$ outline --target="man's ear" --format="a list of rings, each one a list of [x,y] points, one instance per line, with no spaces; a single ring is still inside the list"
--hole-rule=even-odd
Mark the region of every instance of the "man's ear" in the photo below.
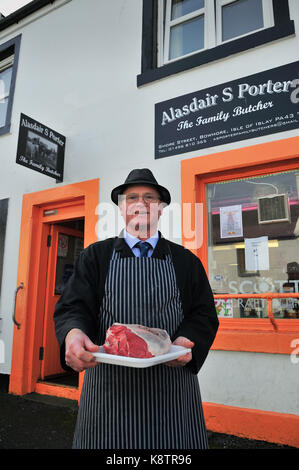
[[[125,196],[121,194],[121,195],[118,196],[118,207],[122,216],[124,217],[126,213],[126,209]]]
[[[158,208],[160,215],[161,216],[163,212],[164,208],[168,205],[164,202],[160,202],[159,204],[159,208]]]

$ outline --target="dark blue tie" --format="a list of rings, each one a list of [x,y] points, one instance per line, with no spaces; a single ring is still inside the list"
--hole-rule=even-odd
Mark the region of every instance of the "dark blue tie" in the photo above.
[[[138,247],[140,251],[140,256],[143,257],[147,257],[148,251],[151,247],[151,245],[149,243],[140,241],[141,242],[136,243],[135,246],[136,247]]]

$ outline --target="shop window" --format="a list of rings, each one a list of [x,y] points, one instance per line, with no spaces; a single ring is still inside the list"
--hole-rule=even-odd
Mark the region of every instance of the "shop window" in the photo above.
[[[289,16],[288,2],[277,0],[144,0],[143,7],[142,73],[137,78],[138,85],[140,85],[213,61],[289,35],[294,33],[294,25]]]
[[[233,318],[268,318],[268,298],[258,298],[259,294],[272,293],[272,311],[275,319],[299,319],[299,297],[279,297],[279,294],[299,293],[299,170],[292,170],[255,177],[210,183],[206,185],[208,232],[208,267],[210,283],[216,298],[216,307],[220,317]]]
[[[4,247],[5,243],[6,225],[7,220],[8,204],[8,199],[2,199],[4,200],[0,200],[0,297],[1,295],[2,276],[3,270],[3,265]]]
[[[20,42],[20,35],[12,40],[0,45],[0,135],[4,134],[10,131],[10,124],[13,101],[16,77],[18,62]]]
[[[299,137],[294,137],[182,160],[181,165],[182,193],[182,204],[197,205],[202,208],[202,215],[196,216],[195,205],[191,235],[182,231],[182,244],[193,251],[201,260],[209,278],[214,294],[215,304],[220,322],[220,327],[212,347],[217,350],[246,351],[279,354],[293,354],[294,342],[299,336],[299,172],[298,153]],[[183,210],[182,229],[189,216]]]

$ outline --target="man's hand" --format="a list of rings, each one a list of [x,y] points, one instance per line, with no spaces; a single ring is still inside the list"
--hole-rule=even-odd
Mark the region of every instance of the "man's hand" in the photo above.
[[[79,329],[74,328],[67,333],[65,340],[65,356],[66,364],[74,370],[78,372],[82,372],[84,370],[95,366],[98,364],[92,354],[94,352],[99,352],[99,346],[94,344],[85,333],[84,333]]]
[[[174,360],[164,363],[167,365],[175,367],[181,367],[186,365],[192,358],[192,352],[188,352],[187,354],[181,356]],[[181,346],[188,348],[192,348],[194,347],[194,343],[188,339],[180,336],[171,344]]]

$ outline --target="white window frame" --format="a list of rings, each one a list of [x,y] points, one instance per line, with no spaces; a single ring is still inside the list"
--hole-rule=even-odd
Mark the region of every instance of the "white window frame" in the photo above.
[[[239,0],[205,0],[205,7],[172,20],[171,19],[171,12],[172,0],[158,0],[158,15],[157,38],[157,66],[160,67],[169,63],[174,62],[183,58],[191,56],[197,53],[217,46],[224,43],[230,42],[264,29],[274,26],[274,17],[272,0],[262,0],[263,10],[263,20],[264,24],[263,28],[257,29],[225,41],[221,41],[222,33],[222,23],[221,19],[222,7]],[[204,17],[204,47],[190,53],[172,59],[168,59],[169,55],[170,29],[174,26],[203,15]]]
[[[273,26],[274,26],[274,20],[273,7],[272,0],[262,0],[263,18],[264,27],[256,29],[249,32],[224,41],[222,39],[222,7],[234,3],[239,0],[216,0],[216,41],[217,45],[225,43],[230,42],[237,39]]]
[[[161,0],[159,2],[158,10],[160,30],[158,29],[160,36],[158,43],[159,45],[159,40],[164,40],[163,57],[163,64],[169,63],[177,60],[183,57],[187,57],[195,53],[215,46],[215,35],[214,37],[208,32],[214,29],[214,2],[207,4],[207,0],[205,0],[206,4],[203,8],[195,10],[192,12],[171,20],[172,0],[166,0],[165,14],[164,10],[165,1]],[[173,59],[169,59],[170,32],[172,27],[185,23],[200,16],[204,16],[204,47],[195,51]],[[160,18],[164,19],[164,13],[165,15],[164,38],[161,29],[161,25],[163,29],[163,22]],[[158,63],[161,63],[161,55],[159,60],[158,58]]]
[[[6,58],[0,62],[0,102],[9,97],[10,93],[10,90],[8,90],[5,94],[1,85],[1,73],[7,69],[12,67],[14,62],[14,57],[13,55]]]

